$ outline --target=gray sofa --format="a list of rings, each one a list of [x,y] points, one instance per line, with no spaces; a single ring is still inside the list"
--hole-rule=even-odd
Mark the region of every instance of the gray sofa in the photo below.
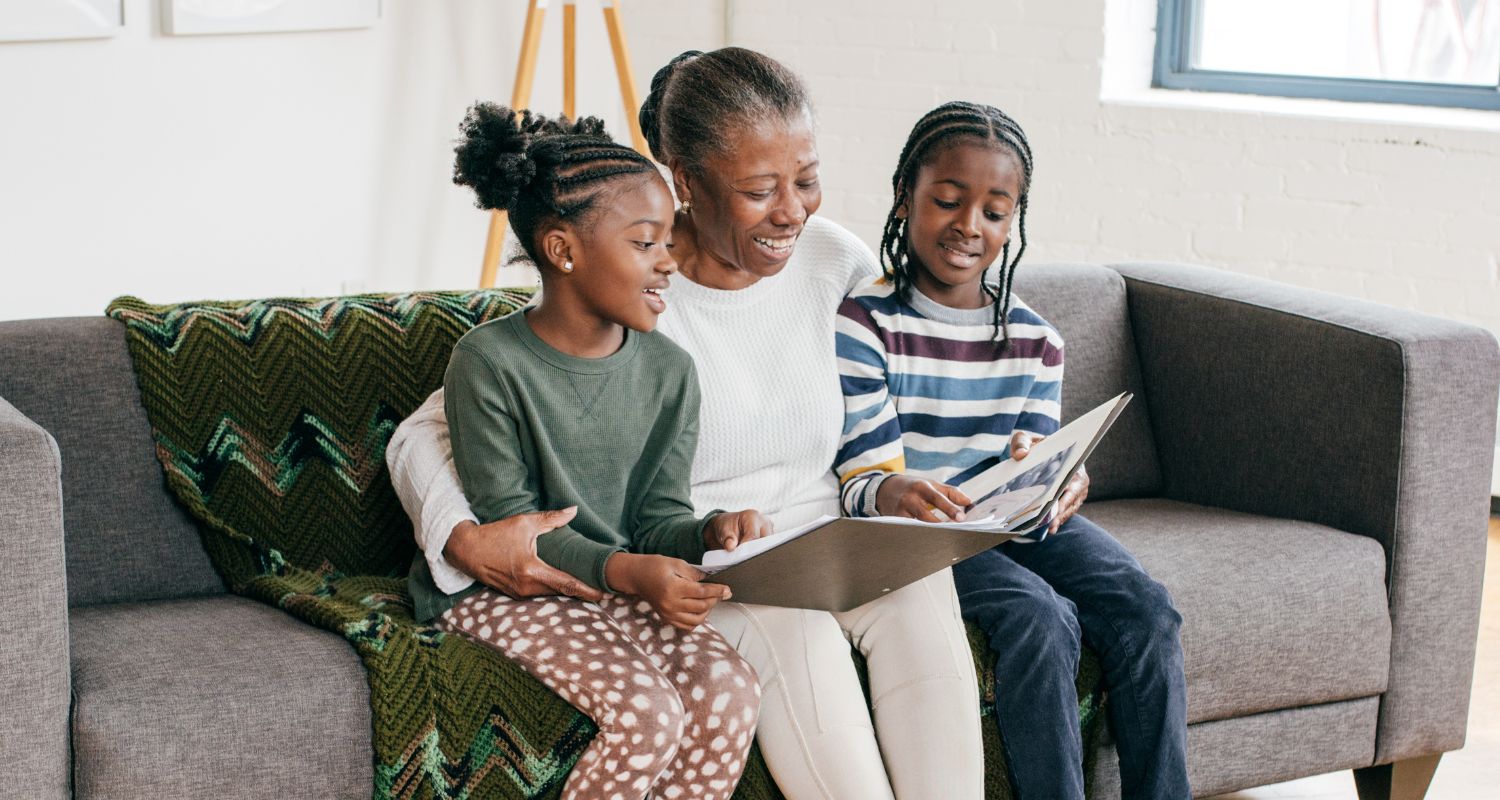
[[[1067,338],[1066,414],[1070,417],[1126,388],[1138,396],[1089,464],[1095,485],[1086,513],[1124,541],[1172,592],[1184,616],[1192,784],[1200,796],[1336,770],[1355,769],[1363,797],[1420,796],[1440,754],[1464,742],[1479,607],[1500,356],[1491,335],[1466,325],[1197,267],[1137,264],[1116,266],[1026,266],[1017,287]],[[368,696],[361,665],[345,641],[254,602],[227,594],[204,554],[192,523],[166,493],[118,323],[99,317],[0,323],[0,694],[8,722],[0,728],[0,794],[25,798],[368,797],[372,788]],[[1116,766],[1107,740],[1096,773],[1100,797],[1116,796]]]

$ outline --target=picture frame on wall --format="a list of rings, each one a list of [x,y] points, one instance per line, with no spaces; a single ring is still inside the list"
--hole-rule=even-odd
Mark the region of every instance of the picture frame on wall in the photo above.
[[[0,4],[0,42],[13,42],[105,38],[115,36],[124,26],[124,0],[3,0]]]
[[[312,3],[305,0],[161,0],[162,31],[169,35],[198,35],[285,32],[347,29],[371,27],[381,16],[381,0],[318,0]]]

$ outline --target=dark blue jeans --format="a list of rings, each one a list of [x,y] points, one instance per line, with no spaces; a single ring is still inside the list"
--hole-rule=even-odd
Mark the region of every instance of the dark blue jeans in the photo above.
[[[1006,543],[958,564],[953,571],[963,615],[986,633],[995,658],[996,711],[1018,800],[1083,799],[1082,755],[1075,682],[1082,642],[1099,654],[1108,695],[1107,708],[1119,755],[1123,799],[1184,800],[1191,798],[1186,769],[1186,691],[1179,635],[1181,619],[1167,592],[1116,539],[1077,514],[1041,543]]]

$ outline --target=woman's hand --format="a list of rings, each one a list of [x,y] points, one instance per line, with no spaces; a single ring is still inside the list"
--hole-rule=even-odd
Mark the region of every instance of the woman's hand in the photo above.
[[[560,510],[526,513],[482,525],[467,520],[455,527],[443,551],[444,556],[451,564],[482,583],[514,598],[554,595],[565,595],[596,602],[602,599],[602,593],[573,576],[544,563],[537,555],[536,540],[538,536],[569,523],[576,514],[576,506]]]
[[[961,521],[964,517],[963,509],[973,503],[963,492],[954,487],[902,474],[893,474],[883,479],[877,491],[876,500],[877,511],[882,515],[907,517],[929,522],[943,522],[934,512],[942,512],[949,521]]]
[[[1063,523],[1079,510],[1088,495],[1090,480],[1085,468],[1080,466],[1059,497],[1057,505],[1057,514],[1049,526],[1049,533],[1056,533]],[[1011,438],[1010,449],[1011,458],[1021,460],[1028,454],[1034,446],[1047,437],[1023,431],[1014,431]]]
[[[730,598],[731,593],[728,586],[700,582],[706,575],[683,560],[664,556],[621,552],[612,555],[605,564],[606,579],[617,592],[638,596],[647,601],[663,620],[684,631],[691,631],[703,622],[716,603]]]
[[[756,510],[745,511],[721,513],[713,517],[704,528],[703,535],[706,549],[710,550],[721,549],[732,552],[739,544],[767,536],[774,532],[774,525]]]

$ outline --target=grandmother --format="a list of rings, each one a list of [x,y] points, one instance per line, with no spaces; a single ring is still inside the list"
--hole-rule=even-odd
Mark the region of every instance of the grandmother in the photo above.
[[[686,52],[656,73],[639,117],[654,158],[668,166],[680,205],[672,232],[680,274],[673,279],[659,329],[693,356],[703,391],[699,444],[692,472],[692,500],[699,514],[718,508],[757,508],[782,530],[840,510],[833,465],[844,414],[834,354],[834,314],[846,292],[878,275],[872,251],[841,226],[814,216],[821,202],[818,156],[809,101],[801,81],[779,62],[754,51],[730,47],[708,53]],[[757,670],[763,692],[758,744],[778,785],[789,798],[981,798],[983,762],[976,677],[949,570],[944,571],[849,612],[833,613],[724,602],[714,607],[708,619]],[[571,520],[572,511],[551,510],[478,524],[463,496],[452,464],[441,389],[398,429],[387,451],[391,473],[438,587],[449,594],[478,581],[516,597],[555,593],[598,600],[598,592],[536,558],[535,538]],[[868,659],[873,721],[849,654],[851,641]]]

